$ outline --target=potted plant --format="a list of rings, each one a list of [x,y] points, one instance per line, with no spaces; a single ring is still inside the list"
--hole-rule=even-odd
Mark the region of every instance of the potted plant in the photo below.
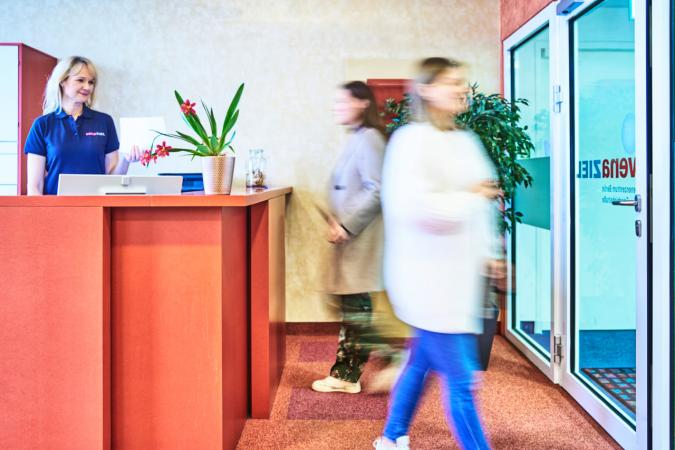
[[[469,97],[469,109],[457,117],[458,127],[471,130],[477,134],[495,166],[500,187],[503,192],[503,201],[499,209],[500,214],[498,225],[501,233],[512,231],[515,223],[521,222],[523,214],[513,209],[513,199],[517,186],[522,185],[529,188],[533,178],[517,160],[529,157],[534,148],[526,127],[520,125],[520,105],[528,106],[527,100],[523,99],[508,100],[498,94],[488,95],[478,92],[478,85],[473,83]],[[502,286],[486,280],[485,309],[483,325],[484,331],[479,339],[481,367],[486,370],[496,329],[498,308],[498,295],[504,291]],[[400,102],[389,98],[386,102],[384,116],[389,119],[386,129],[389,134],[410,120],[410,98],[406,95]]]
[[[142,165],[148,165],[150,161],[156,161],[158,157],[168,156],[169,153],[184,152],[201,159],[205,194],[230,194],[235,161],[234,149],[231,144],[236,134],[233,129],[239,115],[238,105],[244,88],[243,82],[239,87],[228,107],[222,126],[218,127],[213,110],[202,101],[202,105],[208,120],[208,130],[203,124],[194,108],[195,103],[183,98],[178,92],[174,90],[175,97],[181,109],[182,118],[195,134],[194,136],[178,131],[174,133],[167,133],[157,132],[159,135],[182,141],[189,146],[180,148],[169,146],[164,141],[153,150],[154,142],[150,149],[145,151],[141,161]]]

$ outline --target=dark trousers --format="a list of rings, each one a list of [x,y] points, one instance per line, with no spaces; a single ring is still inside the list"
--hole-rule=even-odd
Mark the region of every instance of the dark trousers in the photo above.
[[[369,357],[373,344],[375,334],[371,328],[372,308],[372,300],[368,293],[340,295],[343,319],[340,331],[335,364],[331,368],[330,375],[341,380],[355,383],[360,379],[363,369]]]

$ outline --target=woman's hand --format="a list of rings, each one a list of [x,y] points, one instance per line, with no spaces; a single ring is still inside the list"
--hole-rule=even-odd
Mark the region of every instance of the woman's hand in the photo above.
[[[500,292],[506,292],[507,286],[507,275],[508,269],[507,262],[503,259],[492,259],[487,262],[485,276],[488,277],[493,288]]]
[[[122,152],[124,157],[128,163],[139,162],[143,154],[143,152],[138,145],[133,145],[129,151],[130,152]]]
[[[499,197],[503,197],[503,193],[499,187],[498,183],[493,180],[485,180],[475,185],[471,190],[471,192],[481,195],[489,200],[493,200]]]
[[[331,220],[329,223],[328,241],[334,244],[341,244],[350,240],[350,236],[342,226],[335,220]]]

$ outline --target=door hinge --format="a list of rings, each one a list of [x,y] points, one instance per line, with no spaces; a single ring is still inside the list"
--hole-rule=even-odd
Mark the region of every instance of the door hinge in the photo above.
[[[562,108],[563,99],[562,98],[562,90],[561,85],[553,85],[553,112],[556,113],[560,113]]]
[[[554,357],[554,363],[559,364],[561,363],[563,355],[563,342],[562,335],[554,335],[553,351]]]

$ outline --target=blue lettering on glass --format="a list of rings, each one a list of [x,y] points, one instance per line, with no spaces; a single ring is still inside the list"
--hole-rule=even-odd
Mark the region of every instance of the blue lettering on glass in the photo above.
[[[601,178],[601,170],[600,168],[601,160],[594,160],[595,161],[592,161],[593,165],[593,169],[594,169],[592,178]]]

